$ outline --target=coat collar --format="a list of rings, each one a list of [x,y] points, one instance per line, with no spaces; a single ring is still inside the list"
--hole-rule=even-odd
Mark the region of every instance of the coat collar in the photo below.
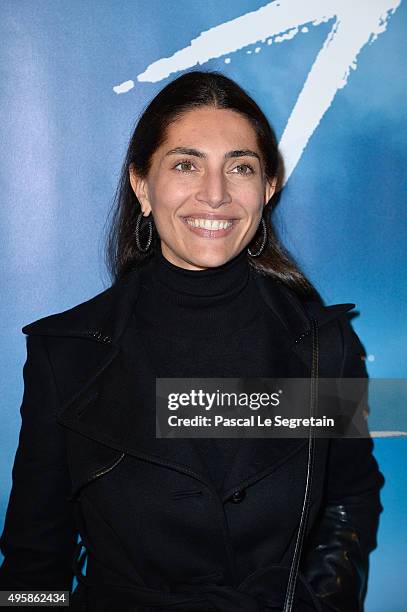
[[[85,342],[79,359],[86,363],[87,374],[79,389],[71,390],[64,399],[59,412],[58,422],[74,432],[98,442],[116,451],[115,460],[125,453],[189,474],[210,486],[210,477],[191,439],[161,439],[155,438],[155,413],[144,406],[134,406],[137,395],[137,376],[143,376],[142,364],[137,364],[137,373],[120,357],[130,318],[140,290],[140,276],[137,269],[97,296],[64,312],[46,317],[23,327],[23,333],[60,337],[85,338]],[[319,328],[353,307],[353,304],[338,304],[327,308],[313,301],[303,305],[293,292],[268,277],[255,274],[255,278],[265,302],[282,323],[287,333],[287,354],[305,355],[305,367],[309,351],[302,341],[310,332],[310,315],[315,318]],[[305,446],[306,439],[273,439],[272,445],[268,439],[242,439],[232,468],[224,483],[223,500],[241,487],[246,486],[274,470]],[[55,342],[50,354],[54,361],[54,369],[59,370],[56,361],[61,360],[60,375],[62,381],[67,376],[65,367],[74,367],[66,357],[62,360],[64,349],[58,350],[59,342]],[[92,473],[95,473],[95,457],[90,450],[84,465],[92,465]],[[102,472],[110,467],[101,460],[98,469]],[[88,482],[91,474],[83,474],[84,482]]]
[[[63,312],[45,317],[24,326],[21,331],[26,334],[81,337],[105,344],[117,345],[128,323],[140,290],[140,275],[137,268],[104,291],[89,300]],[[302,303],[295,293],[282,284],[267,276],[255,273],[254,276],[264,300],[283,325],[292,344],[296,343],[310,333],[310,316],[314,317],[319,327],[355,307],[355,304],[347,303],[324,306],[316,302]]]

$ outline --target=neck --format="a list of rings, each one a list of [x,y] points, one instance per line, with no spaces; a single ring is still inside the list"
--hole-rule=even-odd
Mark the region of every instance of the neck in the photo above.
[[[237,329],[244,327],[256,316],[258,302],[255,298],[246,252],[243,251],[223,265],[203,270],[187,270],[177,266],[167,260],[160,251],[155,253],[151,264],[146,271],[142,284],[144,290],[138,302],[137,315],[141,327],[148,325],[160,328],[163,332],[175,335],[208,335],[232,333]]]
[[[165,257],[160,249],[155,255],[153,273],[156,281],[169,292],[174,292],[188,296],[193,296],[205,298],[227,300],[238,294],[247,284],[249,276],[249,267],[245,251],[241,252],[230,260],[219,266],[202,270],[189,270],[175,265]]]

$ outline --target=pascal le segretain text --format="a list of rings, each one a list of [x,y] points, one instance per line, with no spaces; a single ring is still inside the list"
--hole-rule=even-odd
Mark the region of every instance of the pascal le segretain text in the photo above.
[[[247,417],[228,418],[218,415],[211,417],[201,415],[197,415],[189,418],[172,415],[168,418],[168,423],[170,427],[283,427],[293,429],[300,427],[334,427],[334,419],[324,416],[320,417],[296,418],[288,418],[277,415],[272,418],[269,417],[265,418],[260,415],[253,414]]]

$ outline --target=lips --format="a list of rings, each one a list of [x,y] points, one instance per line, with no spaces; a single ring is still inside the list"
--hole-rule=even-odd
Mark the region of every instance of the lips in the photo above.
[[[226,229],[232,225],[233,221],[226,219],[218,219],[220,220],[215,219],[195,218],[186,218],[185,221],[187,224],[193,227],[216,231]]]
[[[236,220],[236,218],[234,218],[229,215],[222,214],[208,213],[194,213],[190,215],[186,215],[182,218],[186,219],[189,218],[193,218],[215,220]]]
[[[183,217],[182,219],[189,227],[193,227],[213,231],[218,231],[227,229],[238,220],[229,215],[212,213],[194,213]]]
[[[190,231],[205,238],[220,238],[229,234],[234,228],[238,220],[219,215],[207,215],[203,216],[193,215],[182,219],[184,223]]]

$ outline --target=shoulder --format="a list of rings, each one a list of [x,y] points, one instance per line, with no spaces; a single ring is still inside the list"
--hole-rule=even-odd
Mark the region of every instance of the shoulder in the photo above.
[[[352,323],[352,317],[353,313],[348,312],[356,309],[356,304],[335,304],[327,306],[313,302],[304,302],[304,308],[309,316],[313,316],[317,319],[318,323],[320,341],[325,343],[327,352],[333,352],[335,347],[340,350],[342,366],[341,371],[341,377],[350,377],[365,378],[367,375],[366,364],[366,352],[361,340],[355,330]]]
[[[357,306],[353,303],[340,303],[327,305],[320,301],[301,296],[291,288],[270,276],[262,275],[255,273],[254,278],[262,296],[267,305],[281,321],[294,340],[303,335],[309,333],[311,326],[311,319],[315,320],[320,330],[345,326],[349,324],[348,312]]]
[[[110,341],[118,336],[125,325],[132,308],[133,303],[137,296],[140,283],[140,275],[138,270],[134,270],[110,286],[89,299],[63,311],[43,317],[23,326],[22,331],[26,335],[71,336],[81,337],[86,336],[94,337],[98,340]]]
[[[25,334],[34,334],[38,331],[57,329],[62,325],[67,328],[72,324],[77,324],[79,320],[84,323],[91,318],[98,314],[103,314],[109,303],[113,288],[109,287],[92,297],[68,309],[39,318],[23,326],[21,331]]]
[[[320,349],[327,366],[327,371],[341,371],[341,376],[358,377],[366,377],[366,371],[365,358],[366,354],[362,344],[351,323],[350,312],[356,308],[356,304],[351,302],[331,304],[326,304],[322,301],[302,297],[286,285],[268,276],[255,274],[255,278],[261,294],[266,303],[283,324],[292,342],[292,347],[304,345],[302,338],[310,336],[311,328],[311,318],[317,323]],[[329,363],[333,367],[328,367]]]

